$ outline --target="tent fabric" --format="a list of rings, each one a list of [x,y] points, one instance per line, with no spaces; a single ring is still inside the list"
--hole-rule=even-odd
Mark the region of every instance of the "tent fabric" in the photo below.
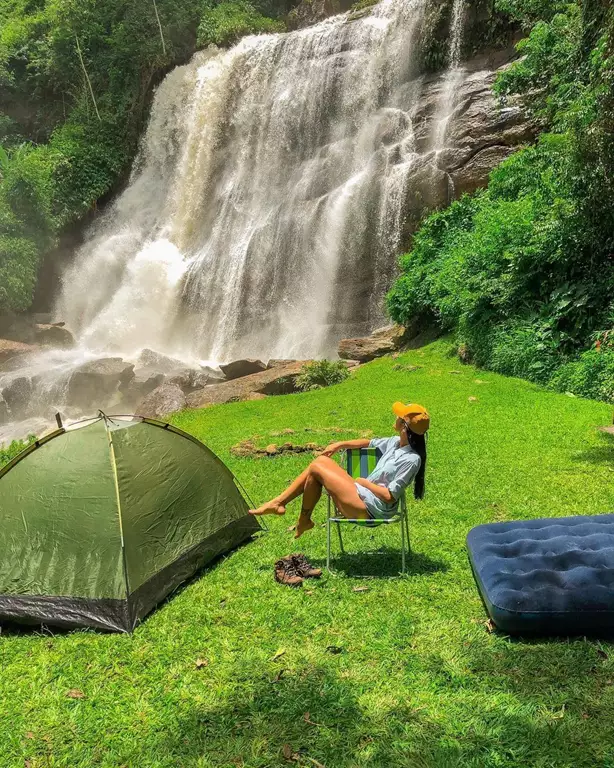
[[[487,611],[497,628],[509,634],[524,635],[576,635],[614,629],[614,514],[517,521],[481,525],[472,529],[466,538],[469,556],[476,582]]]
[[[175,427],[149,419],[102,417],[74,429],[60,430],[24,452],[0,472],[0,620],[72,626],[89,626],[129,632],[166,596],[202,566],[241,543],[260,528],[236,486],[232,473],[205,445]]]

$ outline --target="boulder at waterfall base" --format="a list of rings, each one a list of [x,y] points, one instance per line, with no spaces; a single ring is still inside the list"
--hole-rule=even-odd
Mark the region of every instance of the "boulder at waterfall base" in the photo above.
[[[10,416],[8,406],[2,395],[0,393],[0,427],[8,423],[10,419]]]
[[[261,372],[267,369],[267,365],[259,359],[241,359],[224,365],[220,365],[220,368],[227,380],[231,380],[247,376],[253,374]]]
[[[176,384],[169,384],[165,383],[155,389],[137,406],[136,411],[139,416],[158,419],[174,412],[179,411],[186,407],[186,396],[180,387]]]
[[[182,371],[186,369],[186,363],[178,359],[157,352],[147,348],[142,350],[137,363],[139,367],[155,370],[162,373],[173,373],[178,371]]]
[[[118,391],[120,386],[125,387],[134,378],[134,365],[125,362],[120,358],[105,358],[89,361],[74,371],[69,381],[67,403],[68,405],[85,409],[95,409],[107,407]]]
[[[33,387],[30,378],[23,376],[19,376],[14,378],[2,388],[1,395],[9,411],[12,420],[22,419],[25,415],[33,392]]]
[[[155,389],[165,383],[165,374],[146,368],[135,369],[133,378],[120,385],[119,389],[122,394],[122,402],[133,405],[140,402]]]
[[[292,363],[299,362],[295,359],[269,359],[267,365],[267,369],[275,368],[288,365]]]
[[[75,340],[72,334],[60,323],[58,324],[36,324],[34,327],[34,341],[42,346],[57,348],[70,348],[75,346]]]
[[[296,391],[295,380],[304,365],[304,361],[298,361],[289,364],[276,367],[219,384],[208,386],[189,395],[187,399],[187,405],[191,408],[197,408],[204,407],[209,405],[250,399],[255,394],[261,395],[284,394]]]
[[[37,351],[39,347],[32,345],[20,342],[6,339],[0,339],[0,370],[10,370],[20,358]]]
[[[341,358],[350,361],[367,362],[400,349],[415,333],[415,329],[407,329],[399,325],[391,325],[373,332],[370,336],[350,339],[343,339],[339,342],[338,353]]]

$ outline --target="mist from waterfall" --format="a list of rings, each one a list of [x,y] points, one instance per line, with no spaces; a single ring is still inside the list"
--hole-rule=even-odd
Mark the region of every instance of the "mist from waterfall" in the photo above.
[[[416,157],[409,90],[418,73],[421,30],[427,0],[385,0],[360,20],[337,16],[308,29],[287,34],[247,37],[230,51],[198,53],[190,64],[172,71],[156,91],[151,117],[128,187],[94,227],[65,277],[56,313],[77,334],[80,345],[93,353],[112,352],[131,358],[146,346],[191,360],[221,361],[244,355],[267,357],[304,357],[330,355],[342,334],[364,331],[382,321],[382,297],[392,277],[409,174]]]

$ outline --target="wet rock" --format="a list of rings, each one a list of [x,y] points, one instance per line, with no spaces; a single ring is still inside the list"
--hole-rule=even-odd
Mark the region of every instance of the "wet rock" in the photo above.
[[[342,359],[363,362],[367,362],[376,358],[393,352],[403,346],[405,342],[415,334],[415,329],[407,328],[397,325],[392,325],[377,330],[367,337],[340,340],[338,349],[339,355]]]
[[[298,362],[297,360],[293,359],[270,359],[267,364],[267,368],[269,369],[287,365]]]
[[[137,407],[136,411],[138,415],[150,418],[159,419],[171,413],[181,410],[186,407],[186,396],[178,385],[165,383],[153,390]]]
[[[35,324],[48,325],[54,324],[53,321],[53,317],[52,313],[32,313],[30,317]],[[55,323],[55,325],[63,326],[65,323]]]
[[[231,380],[247,376],[267,370],[267,365],[259,359],[243,359],[241,360],[237,360],[225,365],[221,365],[220,369],[228,381]]]
[[[138,390],[142,396],[145,396],[161,385],[165,382],[165,375],[150,369],[143,368],[134,370],[134,376],[130,383],[130,389],[138,389]]]
[[[22,419],[26,414],[33,390],[30,378],[24,376],[20,376],[13,379],[7,384],[4,385],[1,392],[2,398],[6,405],[10,414],[12,420]]]
[[[185,392],[194,389],[192,385],[195,376],[197,372],[191,369],[184,369],[168,375],[165,383],[176,385]]]
[[[225,381],[226,379],[224,375],[220,369],[212,368],[208,366],[203,366],[198,370],[194,370],[190,386],[194,389],[201,388],[209,384]]]
[[[107,407],[119,390],[120,386],[125,390],[134,377],[134,365],[125,362],[120,358],[104,358],[102,359],[89,361],[74,371],[69,381],[67,399],[67,405],[90,410]]]
[[[353,0],[300,0],[297,6],[290,11],[287,18],[288,30],[293,30],[302,29],[315,24],[331,16],[341,13],[350,9],[353,4]]]
[[[72,334],[61,324],[36,324],[34,327],[34,342],[43,346],[66,349],[75,346],[75,340]]]
[[[133,378],[123,384],[120,384],[119,389],[123,396],[122,402],[129,408],[140,402],[149,394],[158,387],[165,383],[165,374],[146,368],[135,369]]]
[[[10,420],[10,416],[8,406],[4,399],[0,394],[0,426],[7,424]]]
[[[182,371],[186,369],[186,363],[178,359],[167,356],[150,349],[145,348],[141,353],[137,362],[138,367],[155,369],[157,371],[163,373],[168,373]]]
[[[286,365],[270,369],[232,380],[208,386],[189,395],[187,399],[187,405],[191,408],[199,408],[214,404],[245,400],[255,394],[265,395],[284,394],[296,391],[295,382],[296,377],[302,369],[304,362],[296,362]]]
[[[485,148],[477,153],[466,163],[450,174],[454,189],[454,196],[458,197],[466,193],[470,194],[487,184],[488,178],[491,170],[515,151],[512,147],[497,145]]]
[[[11,370],[18,361],[25,356],[39,350],[37,346],[16,341],[5,339],[0,339],[0,370]]]
[[[16,315],[12,313],[8,313],[0,316],[0,336],[6,339],[23,343],[28,344],[34,343],[34,323],[31,317],[24,315]]]

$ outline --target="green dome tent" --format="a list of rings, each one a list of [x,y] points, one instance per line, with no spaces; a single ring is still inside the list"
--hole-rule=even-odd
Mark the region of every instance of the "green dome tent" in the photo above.
[[[129,632],[167,595],[209,561],[241,543],[260,528],[256,520],[247,513],[247,505],[236,486],[232,473],[204,444],[173,426],[141,417],[101,417],[58,430],[32,444],[0,471],[0,620],[71,627],[86,626]]]

